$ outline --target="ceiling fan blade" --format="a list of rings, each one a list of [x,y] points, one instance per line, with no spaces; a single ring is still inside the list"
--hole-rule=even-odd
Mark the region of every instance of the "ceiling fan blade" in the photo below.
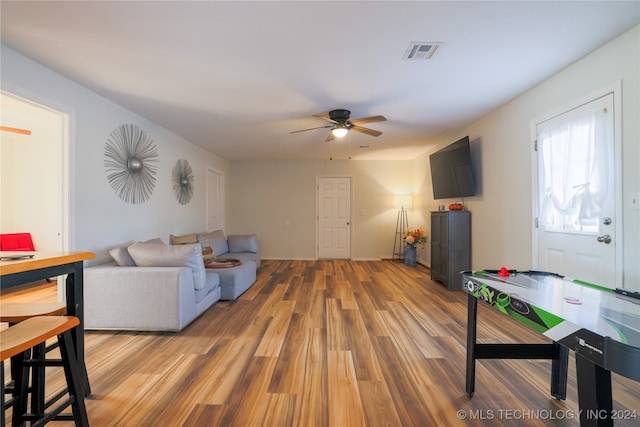
[[[329,128],[333,126],[319,126],[321,127],[316,127],[312,128],[299,130],[295,131],[291,131],[290,134],[291,134],[308,131],[310,130],[314,130],[318,129]]]
[[[362,133],[372,136],[376,137],[382,134],[382,132],[367,128],[359,126],[354,125],[350,130],[351,130]]]
[[[329,133],[325,141],[327,142],[331,142],[331,141],[335,140],[335,137],[332,132],[329,132]]]
[[[351,123],[355,125],[356,124],[366,123],[377,122],[386,121],[385,117],[381,115],[376,115],[378,116],[374,116],[356,119],[350,120]]]
[[[328,117],[320,115],[313,115],[313,117],[321,118],[322,119],[330,123],[334,124],[338,123],[338,122]]]

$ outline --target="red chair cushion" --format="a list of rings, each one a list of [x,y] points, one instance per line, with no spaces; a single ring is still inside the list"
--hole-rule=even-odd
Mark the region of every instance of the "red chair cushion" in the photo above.
[[[5,251],[35,251],[32,239],[30,233],[9,233],[7,234],[0,234],[0,250]]]

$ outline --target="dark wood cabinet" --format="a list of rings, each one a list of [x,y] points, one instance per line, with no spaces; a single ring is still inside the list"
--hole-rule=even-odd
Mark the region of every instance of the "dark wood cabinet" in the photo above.
[[[431,278],[441,282],[450,290],[462,290],[460,271],[471,269],[470,254],[470,242],[471,236],[469,211],[438,211],[431,213],[431,234],[430,238],[431,246]]]

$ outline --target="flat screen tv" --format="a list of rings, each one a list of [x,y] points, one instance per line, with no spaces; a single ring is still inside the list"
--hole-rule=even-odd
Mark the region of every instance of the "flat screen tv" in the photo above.
[[[460,198],[474,195],[474,188],[471,159],[469,137],[467,136],[430,155],[430,161],[432,182],[434,199],[445,199]]]

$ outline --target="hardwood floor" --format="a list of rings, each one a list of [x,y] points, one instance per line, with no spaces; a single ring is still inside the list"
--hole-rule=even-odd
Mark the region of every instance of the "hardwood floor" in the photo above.
[[[431,281],[425,267],[409,268],[398,262],[304,261],[263,261],[256,283],[235,302],[219,302],[179,334],[139,332],[86,332],[87,364],[93,393],[86,404],[92,426],[425,426],[579,426],[574,359],[571,355],[567,400],[559,402],[549,395],[550,361],[484,360],[477,362],[476,395],[470,399],[465,394],[466,293],[447,291],[443,285]],[[478,337],[483,342],[545,342],[544,337],[480,303]],[[614,409],[640,411],[640,383],[613,374]],[[28,292],[4,294],[3,299],[55,301],[55,287],[46,284]],[[48,375],[50,388],[60,386],[62,375],[54,371]],[[616,421],[616,426],[638,426],[638,419]],[[59,421],[50,425],[70,425]]]

